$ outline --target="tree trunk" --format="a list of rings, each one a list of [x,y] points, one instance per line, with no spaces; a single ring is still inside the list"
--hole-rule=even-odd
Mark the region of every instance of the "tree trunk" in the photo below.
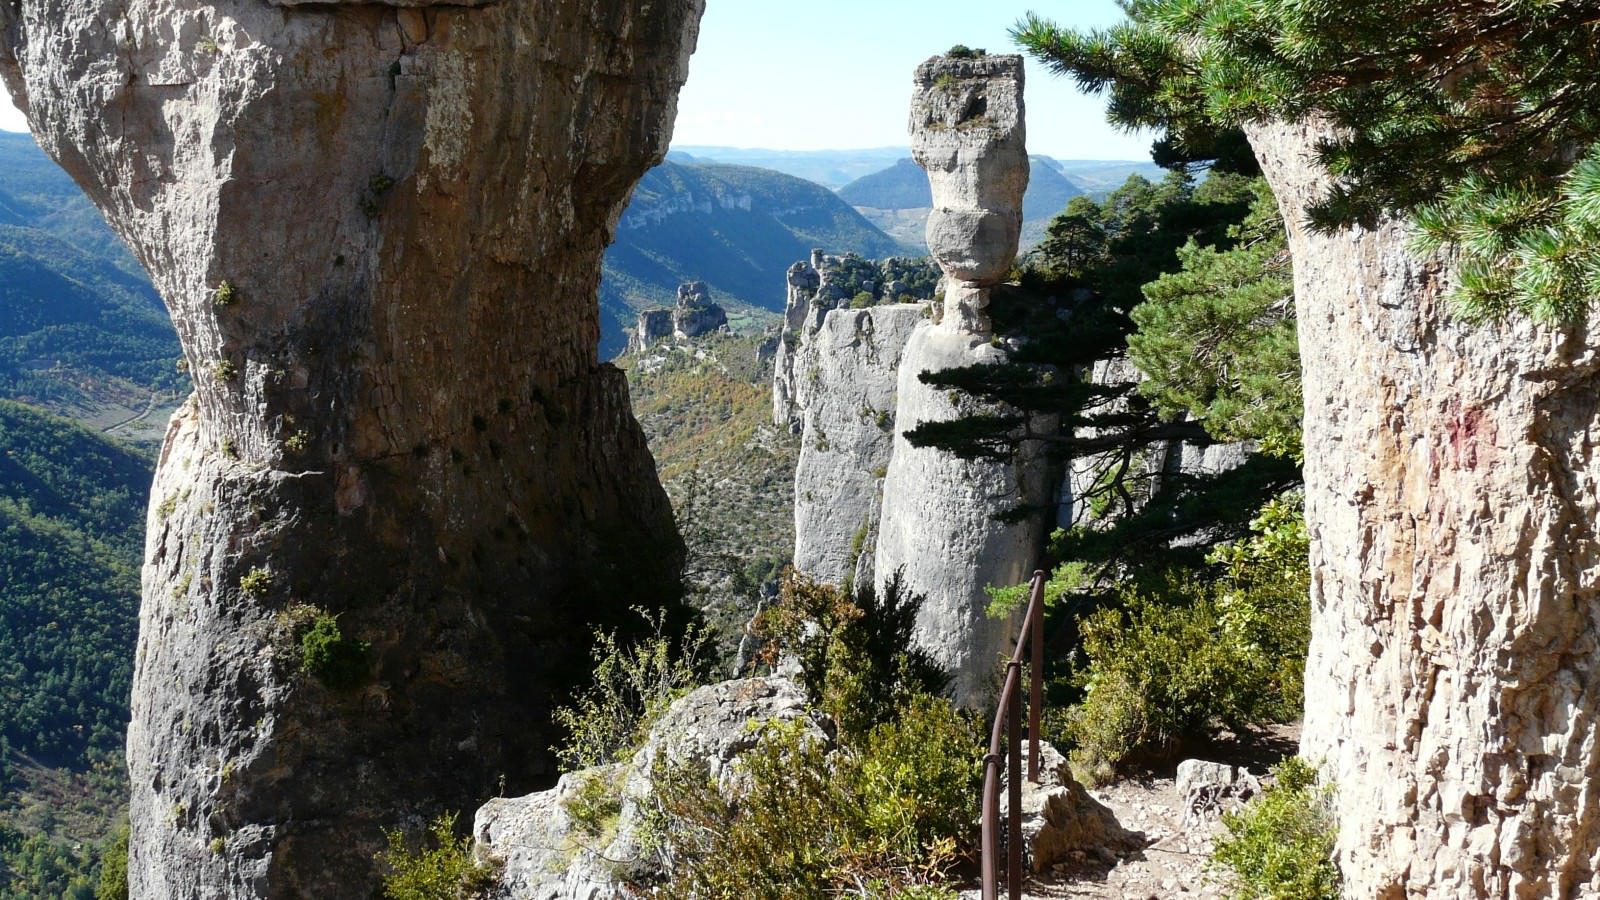
[[[79,181],[150,271],[173,316],[196,392],[168,429],[151,500],[128,758],[132,783],[130,877],[135,898],[362,897],[374,892],[381,827],[415,828],[442,810],[466,811],[499,789],[521,791],[549,781],[549,706],[587,670],[590,623],[617,619],[628,605],[671,603],[683,552],[619,372],[597,362],[599,259],[635,180],[663,154],[704,0],[359,3],[255,0],[203,3],[0,0],[0,73],[25,104],[39,142]],[[332,663],[320,662],[306,636],[317,621],[338,626]]]
[[[1278,124],[1253,128],[1250,139],[1279,200],[1289,232],[1304,371],[1307,520],[1311,535],[1312,627],[1302,754],[1321,762],[1336,784],[1340,863],[1349,897],[1571,897],[1600,891],[1596,713],[1597,628],[1595,520],[1600,510],[1600,475],[1591,444],[1600,431],[1600,358],[1587,328],[1551,328],[1520,319],[1485,326],[1465,323],[1447,306],[1448,267],[1410,254],[1403,222],[1316,235],[1305,224],[1305,209],[1329,183],[1312,156],[1319,126]]]

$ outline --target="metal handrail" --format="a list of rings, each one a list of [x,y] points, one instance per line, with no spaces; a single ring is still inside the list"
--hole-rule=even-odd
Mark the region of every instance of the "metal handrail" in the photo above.
[[[1008,796],[1007,884],[1009,900],[1020,900],[1022,884],[1021,779],[1017,777],[1021,769],[1021,704],[1020,689],[1022,658],[1025,646],[1031,648],[1028,738],[1028,779],[1038,785],[1040,762],[1039,737],[1042,700],[1043,643],[1042,624],[1045,573],[1041,570],[1032,575],[1029,602],[1021,631],[1007,669],[992,730],[989,750],[984,759],[984,783],[982,800],[981,865],[982,900],[997,900],[997,839],[998,835],[1000,759],[1003,737],[1007,748]]]

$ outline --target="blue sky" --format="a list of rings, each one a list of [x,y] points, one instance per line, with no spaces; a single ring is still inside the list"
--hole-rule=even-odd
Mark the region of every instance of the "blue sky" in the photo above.
[[[709,0],[688,82],[682,94],[674,141],[678,145],[720,145],[800,150],[905,146],[912,73],[918,63],[957,44],[999,52],[1016,52],[1006,31],[1030,9],[1067,26],[1104,27],[1122,19],[1114,0],[984,0]],[[1025,81],[1029,150],[1065,159],[1147,159],[1151,136],[1118,133],[1103,121],[1103,101],[1079,94],[1068,79],[1053,77],[1030,59]]]
[[[919,62],[958,43],[995,52],[1015,52],[1006,32],[1029,8],[1065,24],[1087,27],[1107,26],[1122,18],[1114,0],[1057,0],[1053,2],[994,0],[709,0],[688,82],[682,94],[674,143],[801,150],[903,146],[912,72]],[[1150,136],[1122,134],[1105,125],[1101,101],[1078,94],[1068,80],[1053,77],[1029,60],[1026,95],[1030,151],[1068,159],[1146,159]],[[0,100],[0,129],[26,130],[21,114]]]

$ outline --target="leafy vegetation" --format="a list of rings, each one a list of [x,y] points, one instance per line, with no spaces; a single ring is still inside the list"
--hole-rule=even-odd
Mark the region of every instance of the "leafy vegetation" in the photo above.
[[[1339,874],[1333,859],[1335,832],[1331,808],[1332,786],[1318,786],[1315,768],[1298,757],[1290,757],[1274,768],[1275,782],[1241,812],[1224,814],[1225,834],[1218,838],[1212,859],[1228,870],[1233,900],[1337,900],[1341,896]]]
[[[938,694],[945,687],[946,677],[925,651],[911,645],[910,636],[921,599],[906,592],[898,574],[889,581],[880,599],[871,585],[856,586],[853,596],[789,570],[784,577],[780,602],[764,611],[756,624],[756,632],[767,640],[766,661],[775,665],[779,653],[792,654],[800,666],[799,676],[812,705],[829,715],[841,737],[859,736],[889,719],[915,696]]]
[[[390,871],[383,879],[383,896],[391,900],[473,900],[486,896],[494,881],[495,870],[472,859],[472,840],[455,835],[456,815],[448,814],[436,818],[417,847],[410,846],[405,835],[400,830],[384,830],[388,847],[377,858]]]
[[[345,690],[360,686],[369,676],[368,645],[345,634],[335,615],[323,612],[315,615],[300,635],[301,649],[301,669],[331,688]]]
[[[676,639],[668,630],[665,612],[638,609],[651,633],[636,642],[621,645],[616,631],[595,630],[592,657],[595,663],[591,685],[576,697],[572,705],[556,707],[552,719],[568,734],[564,742],[552,749],[565,772],[621,761],[636,749],[668,705],[705,680],[705,652],[710,636],[699,626],[691,625]]]
[[[1171,757],[1186,745],[1225,728],[1239,734],[1258,724],[1289,721],[1299,716],[1309,629],[1307,544],[1297,496],[1268,504],[1251,539],[1218,548],[1212,558],[1228,572],[1216,581],[1198,580],[1186,571],[1153,591],[1124,586],[1118,605],[1102,607],[1079,622],[1084,659],[1070,679],[1084,697],[1056,720],[1073,748],[1069,756],[1076,774],[1092,783],[1109,780],[1124,761]]]
[[[684,765],[660,767],[653,775],[654,823],[675,875],[660,896],[712,900],[752,897],[831,898],[846,890],[872,897],[902,896],[910,887],[946,883],[953,865],[971,851],[981,767],[980,734],[976,723],[945,702],[920,696],[894,718],[873,728],[860,743],[831,749],[796,722],[764,727],[756,747],[738,759],[744,786],[735,799],[726,798],[704,770]]]
[[[119,753],[127,715],[135,630],[144,505],[150,478],[151,460],[68,422],[18,404],[0,401],[0,733],[14,752],[36,757],[46,764],[85,769],[94,755]]]
[[[863,592],[853,602],[833,588],[790,577],[783,602],[769,615],[766,632],[774,641],[768,658],[790,652],[800,659],[809,696],[834,720],[836,744],[814,735],[805,719],[762,727],[756,746],[739,757],[738,791],[730,798],[703,768],[685,762],[659,763],[652,775],[651,834],[672,875],[661,895],[674,898],[831,897],[846,889],[874,897],[940,894],[935,886],[947,882],[951,868],[972,851],[982,756],[979,722],[926,691],[943,683],[944,675],[907,648],[919,598],[901,598],[897,587],[882,604]],[[811,614],[819,615],[813,630],[804,624]]]
[[[771,361],[760,358],[757,338],[714,335],[696,339],[692,347],[663,348],[654,355],[619,359],[628,376],[633,409],[645,432],[689,553],[685,571],[689,602],[701,610],[716,633],[716,656],[724,672],[738,655],[746,625],[764,597],[775,591],[778,575],[789,560],[794,542],[792,500],[798,440],[771,422]]]

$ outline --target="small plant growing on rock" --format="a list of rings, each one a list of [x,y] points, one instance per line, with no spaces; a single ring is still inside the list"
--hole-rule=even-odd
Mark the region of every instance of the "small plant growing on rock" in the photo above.
[[[212,367],[212,374],[217,380],[226,382],[235,380],[238,375],[238,368],[231,360],[223,359],[214,363]]]
[[[268,594],[273,580],[269,571],[261,567],[252,567],[247,573],[240,578],[239,587],[241,594],[248,598],[258,600],[263,598]]]
[[[566,810],[580,833],[595,841],[603,843],[609,831],[615,826],[622,807],[619,785],[607,774],[613,770],[603,769],[586,775],[577,791],[567,804]]]
[[[410,848],[404,834],[398,830],[384,830],[387,847],[376,859],[390,871],[383,879],[383,896],[389,900],[474,900],[485,897],[495,878],[494,869],[473,860],[473,840],[455,835],[456,814],[442,814],[430,825],[422,847]]]
[[[215,306],[225,308],[235,305],[239,300],[239,294],[235,287],[227,280],[223,280],[218,285],[213,294],[213,302]]]
[[[309,434],[304,430],[298,430],[285,438],[283,446],[288,453],[296,455],[302,454],[309,448]]]
[[[348,689],[358,686],[365,681],[368,673],[367,653],[370,647],[367,643],[355,640],[344,634],[335,616],[325,612],[317,613],[301,636],[302,670],[332,689]]]

